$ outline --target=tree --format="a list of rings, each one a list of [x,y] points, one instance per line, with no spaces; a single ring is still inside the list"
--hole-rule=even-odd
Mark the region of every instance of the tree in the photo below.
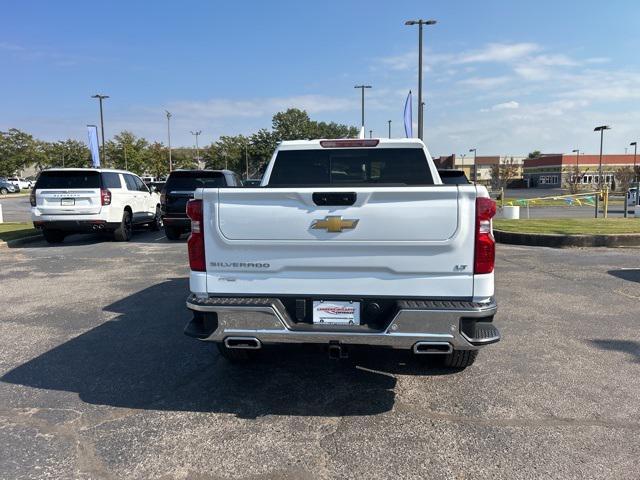
[[[309,139],[312,128],[311,121],[306,111],[294,108],[291,108],[283,112],[279,112],[274,115],[272,119],[272,129],[274,134],[278,141],[287,140],[292,140]]]
[[[42,144],[31,135],[14,128],[12,128],[5,132],[0,131],[0,176],[11,176],[22,170],[27,166],[42,160],[43,153]]]
[[[229,169],[239,173],[245,171],[245,154],[248,158],[250,143],[250,139],[242,135],[235,136],[221,136],[218,141],[213,143],[204,149],[204,153],[205,163],[207,168],[222,169]]]
[[[497,189],[506,188],[508,183],[516,177],[518,172],[518,166],[513,157],[508,158],[506,156],[503,161],[499,159],[497,164],[491,166],[492,185]]]
[[[634,171],[633,167],[629,166],[623,166],[615,172],[614,178],[617,182],[617,186],[620,187],[622,192],[626,193],[628,189],[631,185],[634,180]]]
[[[45,143],[43,146],[44,155],[42,156],[43,160],[41,163],[35,165],[40,169],[48,167],[69,167],[73,168],[86,167],[91,167],[92,161],[90,151],[84,143],[73,139],[66,139],[68,140],[49,143]]]
[[[116,135],[110,140],[105,143],[105,155],[107,160],[101,159],[105,167],[124,169],[128,170],[140,175],[146,172],[148,150],[147,149],[149,144],[146,139],[139,137],[128,131],[123,131]]]
[[[327,138],[331,139],[342,138],[356,138],[360,130],[357,127],[340,124],[333,122],[328,123],[311,121],[310,130],[310,138],[314,139]]]
[[[261,129],[250,137],[250,141],[252,157],[256,157],[261,163],[267,162],[271,157],[277,146],[278,140],[275,134],[265,129]]]
[[[160,142],[155,142],[148,146],[145,158],[145,168],[144,172],[148,173],[156,178],[162,178],[169,174],[168,153],[168,149]]]
[[[565,185],[568,189],[570,194],[577,194],[582,184],[584,176],[588,173],[589,169],[588,168],[581,172],[580,168],[576,165],[569,168],[565,177]]]
[[[535,150],[529,153],[527,158],[532,159],[541,157],[542,154],[541,153],[539,150]]]

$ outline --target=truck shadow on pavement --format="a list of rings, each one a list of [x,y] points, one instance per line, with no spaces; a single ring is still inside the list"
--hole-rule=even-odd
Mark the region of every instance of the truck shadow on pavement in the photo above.
[[[350,416],[373,415],[391,410],[394,404],[396,380],[394,374],[440,375],[452,372],[430,367],[401,353],[377,350],[358,351],[350,361],[335,362],[317,349],[283,347],[264,352],[262,359],[249,365],[232,365],[219,356],[214,346],[184,336],[182,330],[189,318],[184,302],[188,291],[188,280],[180,277],[148,287],[104,308],[121,315],[75,337],[6,373],[1,381],[41,389],[76,392],[82,401],[92,404],[136,409],[230,413],[243,418],[254,418],[266,415],[329,416]]]
[[[589,343],[602,350],[605,350],[625,353],[631,356],[633,363],[640,363],[640,342],[626,340],[604,339],[595,339],[593,340],[589,340]]]
[[[608,273],[613,276],[619,278],[623,280],[640,283],[640,269],[618,269],[614,270],[609,270]]]

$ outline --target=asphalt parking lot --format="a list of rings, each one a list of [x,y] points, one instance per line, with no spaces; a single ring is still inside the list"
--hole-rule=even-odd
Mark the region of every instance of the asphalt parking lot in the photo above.
[[[231,366],[209,346],[183,336],[182,329],[189,317],[183,302],[188,290],[185,241],[168,243],[159,232],[143,232],[126,244],[107,241],[97,236],[72,236],[58,247],[35,242],[18,248],[0,247],[0,457],[0,478],[181,478],[204,479],[237,478],[267,479],[294,478],[595,478],[636,479],[640,477],[640,314],[640,250],[579,249],[559,250],[498,245],[497,276],[498,322],[504,340],[482,351],[475,365],[455,374],[398,354],[365,351],[340,364],[320,352],[289,348],[276,350],[253,367]]]

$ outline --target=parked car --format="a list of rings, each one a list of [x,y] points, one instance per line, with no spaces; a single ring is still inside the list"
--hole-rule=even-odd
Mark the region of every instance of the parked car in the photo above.
[[[497,206],[483,186],[461,184],[454,188],[444,185],[421,139],[360,139],[281,141],[267,168],[261,189],[226,189],[204,186],[186,206],[193,227],[188,243],[191,293],[186,306],[194,312],[184,334],[216,344],[222,355],[231,360],[242,360],[265,344],[326,344],[331,357],[343,358],[349,346],[355,344],[402,349],[418,354],[440,355],[447,367],[462,368],[472,365],[480,348],[501,339],[493,320],[497,308],[494,293],[495,242],[492,233],[492,220]]]
[[[32,182],[28,180],[18,177],[12,177],[7,180],[11,183],[18,186],[21,189],[30,189],[32,186]]]
[[[97,231],[104,232],[112,232],[116,241],[127,241],[131,239],[134,226],[146,224],[154,230],[158,230],[163,226],[160,211],[160,197],[158,193],[150,191],[138,176],[128,171],[107,169],[87,168],[56,168],[42,171],[30,196],[32,219],[35,227],[43,230],[44,238],[50,243],[62,242],[67,235],[72,233]]]
[[[2,180],[0,180],[0,194],[5,195],[9,193],[18,193],[20,192],[20,188],[14,184],[8,181]]]
[[[241,180],[235,173],[228,170],[175,170],[170,173],[161,196],[161,209],[166,237],[171,240],[178,240],[182,234],[190,231],[191,222],[186,213],[186,206],[189,199],[193,198],[194,192],[197,188],[206,187],[210,188],[227,187],[237,187],[242,186]]]
[[[465,172],[463,170],[443,169],[438,171],[443,184],[468,184],[470,183],[466,176]]]
[[[150,189],[154,189],[158,192],[162,192],[166,183],[165,181],[154,181],[152,182],[145,182],[145,183]]]

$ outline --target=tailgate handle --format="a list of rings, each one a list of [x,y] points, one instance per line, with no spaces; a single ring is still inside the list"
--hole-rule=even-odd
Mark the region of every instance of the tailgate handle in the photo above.
[[[315,192],[312,196],[313,202],[318,206],[351,206],[356,202],[357,196],[356,192]]]

